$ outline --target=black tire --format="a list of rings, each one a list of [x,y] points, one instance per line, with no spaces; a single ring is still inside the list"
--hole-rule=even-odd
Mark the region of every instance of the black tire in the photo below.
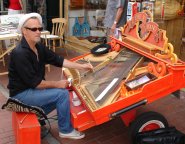
[[[108,44],[101,44],[91,49],[91,53],[95,55],[101,55],[107,53],[108,53],[111,48],[112,47]]]
[[[149,111],[151,112],[146,112],[140,115],[131,123],[130,130],[130,138],[133,144],[137,144],[136,139],[136,134],[139,132],[147,131],[156,129],[160,128],[164,128],[168,127],[168,123],[166,119],[163,115],[159,114],[160,113]]]

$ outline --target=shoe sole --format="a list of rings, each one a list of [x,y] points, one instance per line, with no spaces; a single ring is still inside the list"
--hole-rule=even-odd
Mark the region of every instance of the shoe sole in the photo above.
[[[82,135],[78,137],[67,136],[59,135],[60,138],[64,138],[73,139],[81,139],[85,137],[85,135]]]

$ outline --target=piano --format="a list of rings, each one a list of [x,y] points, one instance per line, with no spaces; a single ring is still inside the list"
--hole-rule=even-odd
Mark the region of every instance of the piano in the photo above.
[[[108,53],[98,56],[90,53],[70,59],[79,63],[85,63],[90,62],[94,67],[93,71],[80,71],[73,69],[69,69],[65,68],[64,73],[67,78],[72,78],[72,84],[70,92],[71,99],[73,98],[73,91],[78,96],[81,102],[80,106],[74,106],[71,100],[71,118],[74,127],[81,131],[99,125],[112,119],[115,117],[119,116],[123,117],[123,121],[128,125],[132,121],[128,119],[135,114],[135,112],[138,107],[151,103],[172,93],[184,87],[185,85],[185,62],[179,59],[177,55],[174,52],[174,48],[172,44],[168,42],[168,38],[166,36],[166,31],[159,28],[157,23],[153,22],[153,19],[149,11],[145,11],[135,14],[131,20],[126,23],[123,27],[120,27],[119,32],[121,34],[116,37],[111,37],[111,42],[107,44],[111,45],[111,49]],[[119,49],[115,48],[119,47]]]

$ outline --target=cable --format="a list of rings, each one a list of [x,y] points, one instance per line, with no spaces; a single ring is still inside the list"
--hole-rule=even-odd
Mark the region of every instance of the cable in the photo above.
[[[47,121],[49,128],[44,127],[46,128],[46,131],[44,131],[44,135],[42,131],[41,133],[41,139],[45,138],[50,132],[51,128],[51,125],[49,120],[51,119],[52,120],[58,120],[58,116],[56,115],[55,115],[48,118],[47,116],[47,119],[43,117],[44,118],[39,120],[39,121],[41,125],[42,126],[46,125],[45,121]]]
[[[50,132],[51,128],[50,121],[47,119],[43,119],[46,120],[49,126],[49,128],[44,127],[46,128],[46,131],[44,131],[44,134],[41,130],[41,139],[45,138]]]

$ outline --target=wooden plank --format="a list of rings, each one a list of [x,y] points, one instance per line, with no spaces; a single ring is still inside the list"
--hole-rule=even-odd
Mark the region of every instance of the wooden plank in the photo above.
[[[90,52],[91,49],[96,46],[100,44],[98,43],[92,43],[87,40],[80,40],[77,38],[73,36],[69,36],[71,37],[67,37],[65,40],[66,42],[65,47],[68,49],[73,50],[79,52],[79,51],[85,53]]]
[[[83,53],[88,53],[89,51],[89,49],[83,47],[75,46],[71,44],[67,43],[66,45],[65,43],[65,48],[68,48],[66,49],[71,50],[82,53],[85,54]]]
[[[87,40],[80,40],[76,37],[72,36],[68,37],[64,40],[66,40],[68,42],[76,44],[82,46],[86,47],[90,49],[100,44],[98,43],[92,43]]]

